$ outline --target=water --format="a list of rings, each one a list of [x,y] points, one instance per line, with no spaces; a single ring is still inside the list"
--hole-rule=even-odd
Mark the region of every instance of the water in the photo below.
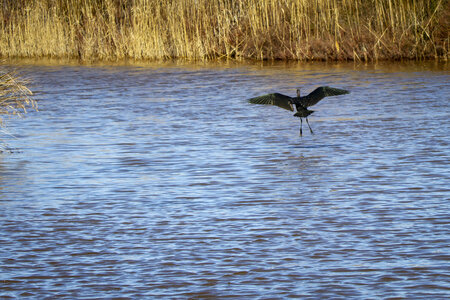
[[[443,299],[450,297],[449,226],[450,171],[449,166],[450,72],[445,63],[389,63],[369,66],[348,64],[186,64],[178,63],[104,66],[54,65],[38,64],[18,64],[19,71],[32,77],[40,111],[31,113],[24,119],[10,119],[9,128],[14,137],[4,135],[3,140],[11,150],[0,155],[0,298],[9,298],[146,298],[191,299],[208,298],[258,299],[281,298],[323,299],[378,299],[382,298]],[[295,88],[302,87],[305,94],[320,84],[349,89],[352,94],[326,98],[313,108],[316,112],[309,118],[315,136],[305,126],[303,138],[299,136],[299,122],[291,112],[275,107],[248,104],[245,99],[271,92],[295,95]]]

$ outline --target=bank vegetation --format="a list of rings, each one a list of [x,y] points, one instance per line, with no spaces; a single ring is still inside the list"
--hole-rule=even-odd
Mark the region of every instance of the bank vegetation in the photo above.
[[[449,0],[216,0],[16,0],[5,0],[0,8],[0,57],[25,57],[76,58],[88,60],[117,60],[126,59],[147,60],[181,58],[196,60],[214,59],[223,57],[241,59],[344,60],[366,61],[384,59],[427,59],[431,58],[448,59],[450,43],[449,31],[450,9]]]
[[[35,100],[31,98],[32,93],[27,87],[28,81],[14,72],[10,71],[4,71],[0,70],[0,127],[3,127],[5,125],[4,118],[6,116],[16,115],[20,116],[25,113],[27,113],[27,109],[31,108],[37,110],[37,104]]]

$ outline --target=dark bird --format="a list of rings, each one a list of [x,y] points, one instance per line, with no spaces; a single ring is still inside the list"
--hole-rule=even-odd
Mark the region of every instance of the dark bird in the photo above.
[[[252,98],[248,100],[249,103],[258,104],[275,105],[287,110],[294,111],[293,105],[295,105],[297,111],[294,115],[295,117],[299,117],[301,122],[300,131],[300,135],[302,135],[302,118],[305,118],[312,135],[313,132],[308,121],[307,117],[315,111],[306,109],[316,104],[325,97],[330,96],[335,96],[339,95],[348,94],[349,91],[341,89],[324,86],[323,87],[319,87],[306,96],[300,97],[300,89],[297,89],[297,97],[291,97],[278,93],[267,94],[262,96]]]

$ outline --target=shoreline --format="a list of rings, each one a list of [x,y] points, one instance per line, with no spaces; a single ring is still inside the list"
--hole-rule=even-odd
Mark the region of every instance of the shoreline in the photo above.
[[[83,60],[67,58],[41,58],[4,58],[0,59],[0,68],[3,66],[13,67],[26,66],[71,66],[100,67],[152,67],[156,68],[173,67],[191,67],[195,68],[202,67],[248,67],[252,68],[269,67],[293,67],[319,69],[323,67],[330,67],[350,69],[405,69],[407,70],[416,68],[420,69],[441,70],[446,71],[450,70],[450,61],[433,59],[423,60],[383,60],[362,62],[358,61],[307,61],[285,60],[259,60],[241,59],[243,60],[227,59],[195,60],[178,59],[162,60],[135,60],[131,59],[113,60]]]

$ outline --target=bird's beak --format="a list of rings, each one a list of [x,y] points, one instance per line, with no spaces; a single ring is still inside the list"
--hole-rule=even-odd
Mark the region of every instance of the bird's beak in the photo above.
[[[294,111],[294,109],[293,105],[291,101],[289,101],[289,106],[290,104],[291,111]]]

